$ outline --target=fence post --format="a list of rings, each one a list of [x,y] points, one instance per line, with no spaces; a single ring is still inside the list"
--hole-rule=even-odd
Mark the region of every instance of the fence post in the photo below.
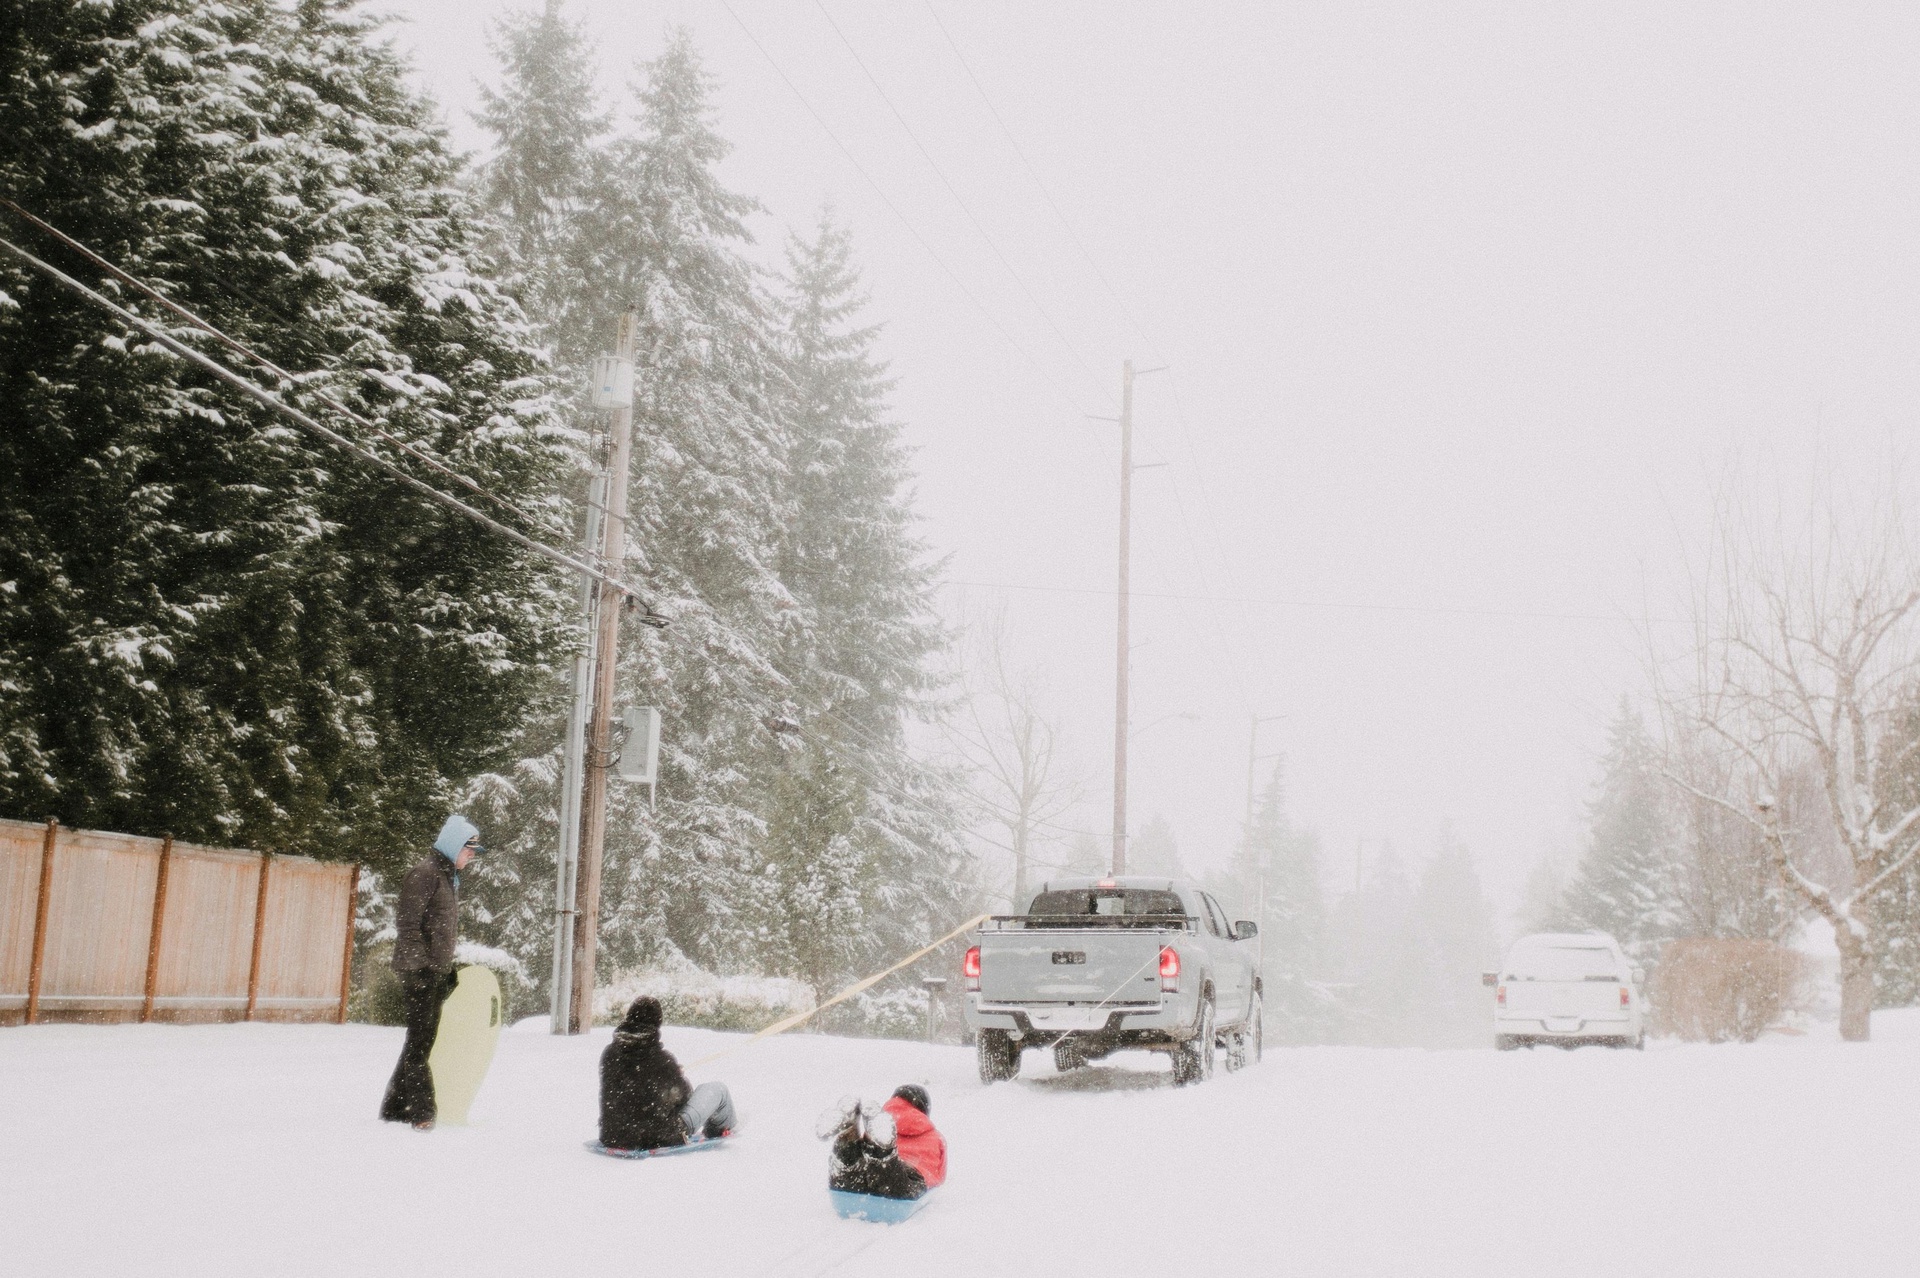
[[[347,898],[345,937],[341,970],[340,997],[336,1024],[346,1024],[350,991],[351,966],[355,934],[355,916],[360,868],[357,863],[352,867]]]
[[[43,853],[36,908],[35,925],[30,964],[28,997],[23,1020],[28,1024],[36,1023],[44,970],[44,954],[47,938],[52,878],[58,826],[58,819],[49,817],[43,843]]]
[[[271,853],[262,853],[253,937],[247,1000],[244,1019],[250,1021],[254,1019],[257,1001],[263,943],[263,936],[271,862]]]
[[[173,836],[170,832],[163,838],[157,873],[150,938],[149,955],[145,979],[143,1004],[140,1019],[141,1024],[149,1022],[152,1016],[157,987],[158,966],[161,952],[164,914],[173,841]]]

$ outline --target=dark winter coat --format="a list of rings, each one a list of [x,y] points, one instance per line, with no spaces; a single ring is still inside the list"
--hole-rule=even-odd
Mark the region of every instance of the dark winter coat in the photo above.
[[[404,877],[396,910],[396,934],[391,965],[397,973],[428,969],[451,970],[457,937],[457,877],[451,861],[435,851],[410,869]]]
[[[692,1091],[675,1057],[662,1046],[657,1027],[630,1029],[624,1024],[601,1057],[601,1098],[600,1142],[607,1147],[621,1149],[651,1149],[684,1144],[689,1136],[680,1113]]]

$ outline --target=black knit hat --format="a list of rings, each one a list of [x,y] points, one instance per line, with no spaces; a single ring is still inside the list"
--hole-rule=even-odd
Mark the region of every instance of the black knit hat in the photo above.
[[[621,1031],[631,1033],[659,1029],[663,1019],[662,1009],[658,999],[651,996],[640,996],[632,1002],[620,1026]]]
[[[924,1087],[914,1084],[906,1084],[896,1089],[892,1096],[905,1101],[923,1114],[930,1116],[931,1097]]]

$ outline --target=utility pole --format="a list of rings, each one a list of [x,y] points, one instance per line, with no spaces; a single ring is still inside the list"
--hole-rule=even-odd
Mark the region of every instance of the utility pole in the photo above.
[[[559,799],[559,825],[560,847],[556,878],[555,923],[550,1001],[550,1032],[563,1035],[578,1032],[572,1018],[572,975],[581,825],[581,806],[585,739],[597,645],[596,601],[598,593],[591,578],[582,577],[580,601],[586,634],[586,649],[574,659],[572,677],[573,694],[566,733],[562,784]],[[600,548],[601,514],[606,504],[607,477],[604,472],[594,475],[589,486],[582,559],[592,562]]]
[[[616,692],[622,598],[615,586],[601,583],[596,621],[594,696],[586,733],[578,877],[573,936],[570,1031],[578,1033],[591,1027],[606,816],[608,775],[612,765],[612,712]],[[627,539],[627,493],[630,465],[633,409],[629,390],[624,406],[615,406],[610,418],[605,513],[601,526],[601,562],[603,572],[616,577],[625,559]],[[637,314],[629,310],[620,320],[614,357],[631,368],[636,342]]]
[[[1165,366],[1136,371],[1130,359],[1123,362],[1122,406],[1119,421],[1121,440],[1121,477],[1118,564],[1116,664],[1116,700],[1112,875],[1126,874],[1127,822],[1128,727],[1130,704],[1130,545],[1131,481],[1134,470],[1163,465],[1135,466],[1132,460],[1132,418],[1134,378],[1162,370]]]
[[[1116,698],[1114,788],[1111,873],[1115,876],[1126,874],[1128,739],[1130,651],[1130,520],[1132,464],[1131,438],[1134,371],[1132,360],[1124,361],[1121,415],[1119,421],[1121,442],[1116,670]]]

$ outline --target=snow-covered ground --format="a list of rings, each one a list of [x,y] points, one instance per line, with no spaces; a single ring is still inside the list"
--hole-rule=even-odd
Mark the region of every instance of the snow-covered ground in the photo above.
[[[1645,1052],[1276,1050],[1254,1071],[1177,1091],[1151,1057],[1060,1078],[1029,1055],[1031,1078],[983,1089],[965,1050],[797,1035],[743,1047],[692,1076],[728,1080],[744,1113],[737,1145],[686,1159],[629,1164],[584,1153],[595,1122],[595,1061],[606,1034],[569,1042],[523,1028],[506,1034],[470,1127],[420,1135],[373,1118],[401,1032],[373,1027],[35,1027],[0,1031],[0,1272],[27,1275],[650,1275],[1032,1275],[1272,1273],[1311,1275],[1894,1275],[1920,1270],[1920,1014],[1877,1015],[1874,1044],[1846,1047],[1823,1035],[1730,1048],[1655,1045]],[[951,1182],[916,1220],[895,1228],[837,1221],[827,1211],[815,1114],[843,1092],[880,1097],[909,1079],[928,1084],[951,1149]],[[742,1041],[736,1036],[669,1028],[668,1043],[687,1062]]]

